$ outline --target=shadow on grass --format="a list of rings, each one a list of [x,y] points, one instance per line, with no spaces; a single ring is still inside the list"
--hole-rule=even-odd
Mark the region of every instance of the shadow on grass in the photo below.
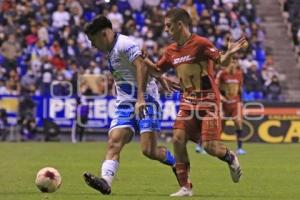
[[[59,197],[66,196],[78,196],[87,197],[87,196],[91,197],[95,196],[104,197],[110,197],[108,196],[114,197],[128,199],[128,198],[135,199],[134,197],[137,197],[139,199],[151,199],[155,198],[164,199],[169,198],[174,199],[174,197],[169,197],[169,194],[165,193],[155,193],[157,192],[149,193],[119,193],[117,192],[110,195],[102,195],[101,193],[93,192],[67,192],[45,193],[41,193],[37,191],[23,191],[21,192],[0,192],[0,196],[9,196],[13,195],[17,196],[21,195],[26,196],[54,196],[61,196]],[[246,194],[238,195],[234,195],[214,194],[210,194],[206,195],[200,194],[195,194],[190,198],[213,199],[257,199],[255,200],[262,199],[266,199],[271,196],[263,195],[244,195]]]
[[[98,194],[101,195],[100,193],[83,192],[61,192],[47,193],[43,193],[38,191],[34,192],[36,191],[18,191],[16,192],[0,192],[0,197],[6,195],[8,196],[13,195],[50,195],[48,196],[53,195],[53,196],[56,195],[61,196],[65,195],[70,196],[74,195],[75,196],[84,195],[88,195],[93,196]],[[2,200],[1,197],[0,199]]]
[[[194,194],[191,198],[211,199],[265,199],[271,196],[263,195],[246,195],[244,194],[240,195],[236,195],[212,194],[205,195],[201,194]],[[150,193],[145,194],[129,193],[112,193],[111,195],[115,197],[147,197],[151,199],[151,198],[160,197],[168,198],[168,197],[173,199],[175,197],[170,197],[169,194],[163,193],[156,193],[148,194]]]

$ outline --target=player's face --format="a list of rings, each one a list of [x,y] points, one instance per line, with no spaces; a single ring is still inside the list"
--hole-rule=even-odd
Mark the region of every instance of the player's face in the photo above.
[[[91,42],[92,46],[100,50],[101,51],[107,51],[107,42],[108,44],[107,36],[105,33],[104,35],[102,31],[98,32],[97,33],[92,35],[88,35],[88,37]]]
[[[232,59],[229,67],[233,69],[237,68],[238,64],[238,59],[235,57],[232,58]]]
[[[176,22],[172,22],[170,18],[165,18],[165,26],[164,30],[172,40],[177,41],[179,39],[179,35],[178,24]]]

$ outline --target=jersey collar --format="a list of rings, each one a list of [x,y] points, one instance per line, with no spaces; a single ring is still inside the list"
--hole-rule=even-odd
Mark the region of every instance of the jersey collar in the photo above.
[[[120,34],[119,33],[115,33],[114,40],[113,39],[111,50],[110,48],[109,53],[110,55],[115,46],[117,41]]]
[[[176,46],[177,44],[177,48],[181,48],[185,46],[194,36],[194,33],[191,33],[190,37],[181,45],[180,46],[177,42]]]

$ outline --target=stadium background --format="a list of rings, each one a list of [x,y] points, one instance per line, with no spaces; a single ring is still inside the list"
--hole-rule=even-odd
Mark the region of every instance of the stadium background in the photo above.
[[[164,49],[163,47],[170,42],[163,31],[163,16],[167,9],[176,6],[185,8],[191,14],[193,32],[209,38],[219,50],[226,50],[227,39],[230,35],[236,40],[244,34],[250,43],[249,48],[238,54],[240,67],[244,74],[245,79],[243,97],[246,106],[245,111],[250,111],[250,119],[245,121],[245,141],[278,143],[285,142],[299,142],[300,134],[300,108],[299,104],[300,92],[299,58],[300,22],[300,2],[291,0],[268,1],[248,0],[185,0],[127,0],[112,1],[68,0],[64,1],[48,0],[19,1],[9,0],[2,0],[0,4],[1,11],[0,16],[0,108],[6,109],[8,122],[6,129],[7,134],[2,133],[2,138],[10,141],[19,140],[37,140],[44,139],[43,133],[47,133],[47,122],[54,122],[54,126],[64,135],[70,135],[70,131],[80,110],[76,104],[84,102],[89,105],[89,119],[86,131],[88,135],[99,135],[107,132],[114,108],[114,86],[105,55],[90,48],[89,43],[82,31],[85,24],[98,14],[103,14],[112,20],[114,30],[130,36],[143,48],[147,50],[149,56],[152,60],[157,61]],[[162,125],[164,132],[169,133],[176,115],[176,110],[178,103],[179,93],[165,94],[161,87],[163,118]],[[235,140],[232,124],[229,120],[222,137],[225,140]],[[38,135],[30,134],[30,123],[37,127]],[[175,76],[174,71],[169,71],[169,77]],[[93,99],[87,101],[81,96],[86,96]],[[217,72],[222,66],[216,66]],[[262,116],[257,120],[258,114]]]

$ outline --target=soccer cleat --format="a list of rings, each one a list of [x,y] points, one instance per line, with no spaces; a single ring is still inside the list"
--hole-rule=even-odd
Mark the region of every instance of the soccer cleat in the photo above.
[[[97,177],[88,172],[85,172],[83,175],[85,181],[87,185],[100,192],[105,195],[109,195],[111,192],[111,187],[110,187],[105,179]]]
[[[195,151],[196,153],[207,154],[207,153],[200,145],[196,145]]]
[[[243,155],[247,153],[246,151],[240,148],[238,150],[237,148],[236,154],[239,155]]]
[[[170,195],[172,197],[180,197],[189,196],[193,196],[193,194],[192,189],[187,188],[185,187],[181,187],[177,192]]]
[[[229,167],[231,175],[232,180],[234,183],[238,183],[242,174],[242,171],[239,163],[238,158],[231,150],[230,152],[231,156],[234,156],[234,158],[231,164],[229,164]]]
[[[198,143],[195,148],[195,150],[197,153],[201,153],[203,149],[202,148]]]

